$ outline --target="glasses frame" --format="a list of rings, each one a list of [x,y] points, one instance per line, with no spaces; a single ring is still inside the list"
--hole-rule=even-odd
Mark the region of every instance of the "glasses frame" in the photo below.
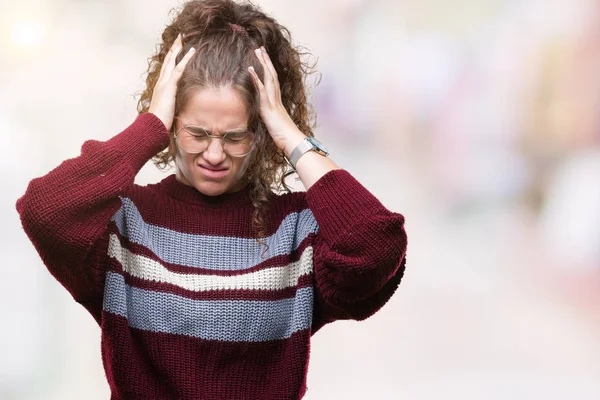
[[[184,130],[190,128],[194,128],[203,130],[208,139],[207,149],[210,146],[212,139],[219,139],[221,142],[222,149],[224,153],[237,158],[245,157],[252,152],[256,144],[253,132],[247,130],[243,133],[249,133],[252,137],[252,142],[250,148],[248,152],[242,155],[234,155],[225,150],[225,145],[224,140],[229,133],[241,133],[243,132],[228,132],[221,136],[219,135],[211,135],[202,128],[197,126],[191,125],[185,125],[174,133],[173,135],[176,145],[181,149],[187,153],[192,154],[200,154],[207,150],[206,149],[202,151],[196,152],[190,151],[186,149],[181,146],[178,140],[179,134]]]

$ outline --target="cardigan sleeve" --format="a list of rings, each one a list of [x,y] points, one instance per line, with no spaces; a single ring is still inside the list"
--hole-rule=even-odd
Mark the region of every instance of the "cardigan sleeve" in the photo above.
[[[169,136],[163,123],[153,113],[140,114],[133,123],[122,132],[105,142],[90,140],[84,143],[79,156],[65,161],[46,175],[32,180],[29,184],[24,195],[17,201],[16,206],[23,228],[50,272],[70,293],[77,302],[82,304],[98,320],[100,314],[104,283],[108,241],[108,228],[111,218],[121,205],[119,196],[127,193],[134,184],[135,175],[149,159],[168,145]]]
[[[398,287],[404,272],[406,260],[407,237],[404,227],[404,216],[388,210],[363,186],[345,170],[335,170],[329,172],[313,185],[306,193],[307,202],[319,226],[319,231],[315,237],[313,259],[314,263],[315,295],[313,317],[313,333],[329,322],[340,319],[363,320],[377,312],[391,297]]]

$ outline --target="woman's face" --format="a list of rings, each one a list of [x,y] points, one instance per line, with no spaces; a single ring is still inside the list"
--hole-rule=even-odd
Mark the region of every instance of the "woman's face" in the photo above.
[[[187,185],[194,187],[203,194],[213,196],[241,190],[247,182],[242,178],[248,166],[250,154],[243,157],[234,157],[224,152],[223,146],[220,139],[212,139],[206,150],[198,154],[191,154],[177,147],[175,159],[176,163],[178,180]],[[223,136],[226,132],[235,131],[242,131],[248,128],[248,114],[245,106],[236,91],[229,87],[202,89],[192,94],[175,121],[175,133],[184,126],[200,127],[214,136]]]

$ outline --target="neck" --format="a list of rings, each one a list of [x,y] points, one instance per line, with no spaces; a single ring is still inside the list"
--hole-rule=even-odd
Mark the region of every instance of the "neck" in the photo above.
[[[188,183],[186,179],[178,172],[169,176],[162,181],[164,184],[168,195],[182,201],[200,205],[217,206],[242,206],[251,204],[250,195],[251,186],[243,182],[233,190],[217,195],[208,195],[203,193]]]

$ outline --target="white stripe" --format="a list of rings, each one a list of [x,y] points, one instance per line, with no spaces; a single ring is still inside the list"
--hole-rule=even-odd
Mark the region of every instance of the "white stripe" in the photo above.
[[[128,238],[130,242],[144,246],[164,262],[178,265],[226,271],[249,269],[264,261],[263,254],[264,247],[254,238],[195,234],[180,232],[167,228],[145,222],[135,204],[129,198],[121,198],[122,206],[112,217],[121,235]],[[310,235],[318,232],[318,225],[310,209],[305,209],[298,212],[291,213],[286,216],[273,234],[263,239],[268,248],[265,253],[267,258],[288,254],[299,247],[302,242]]]
[[[307,246],[298,261],[282,266],[273,267],[240,275],[226,276],[191,274],[183,274],[170,271],[159,262],[143,256],[135,254],[123,247],[115,234],[111,234],[108,251],[108,255],[120,262],[125,272],[135,277],[146,280],[171,284],[190,291],[229,290],[233,289],[276,290],[297,286],[299,277],[312,273],[313,266],[312,257],[314,252],[311,246]]]

